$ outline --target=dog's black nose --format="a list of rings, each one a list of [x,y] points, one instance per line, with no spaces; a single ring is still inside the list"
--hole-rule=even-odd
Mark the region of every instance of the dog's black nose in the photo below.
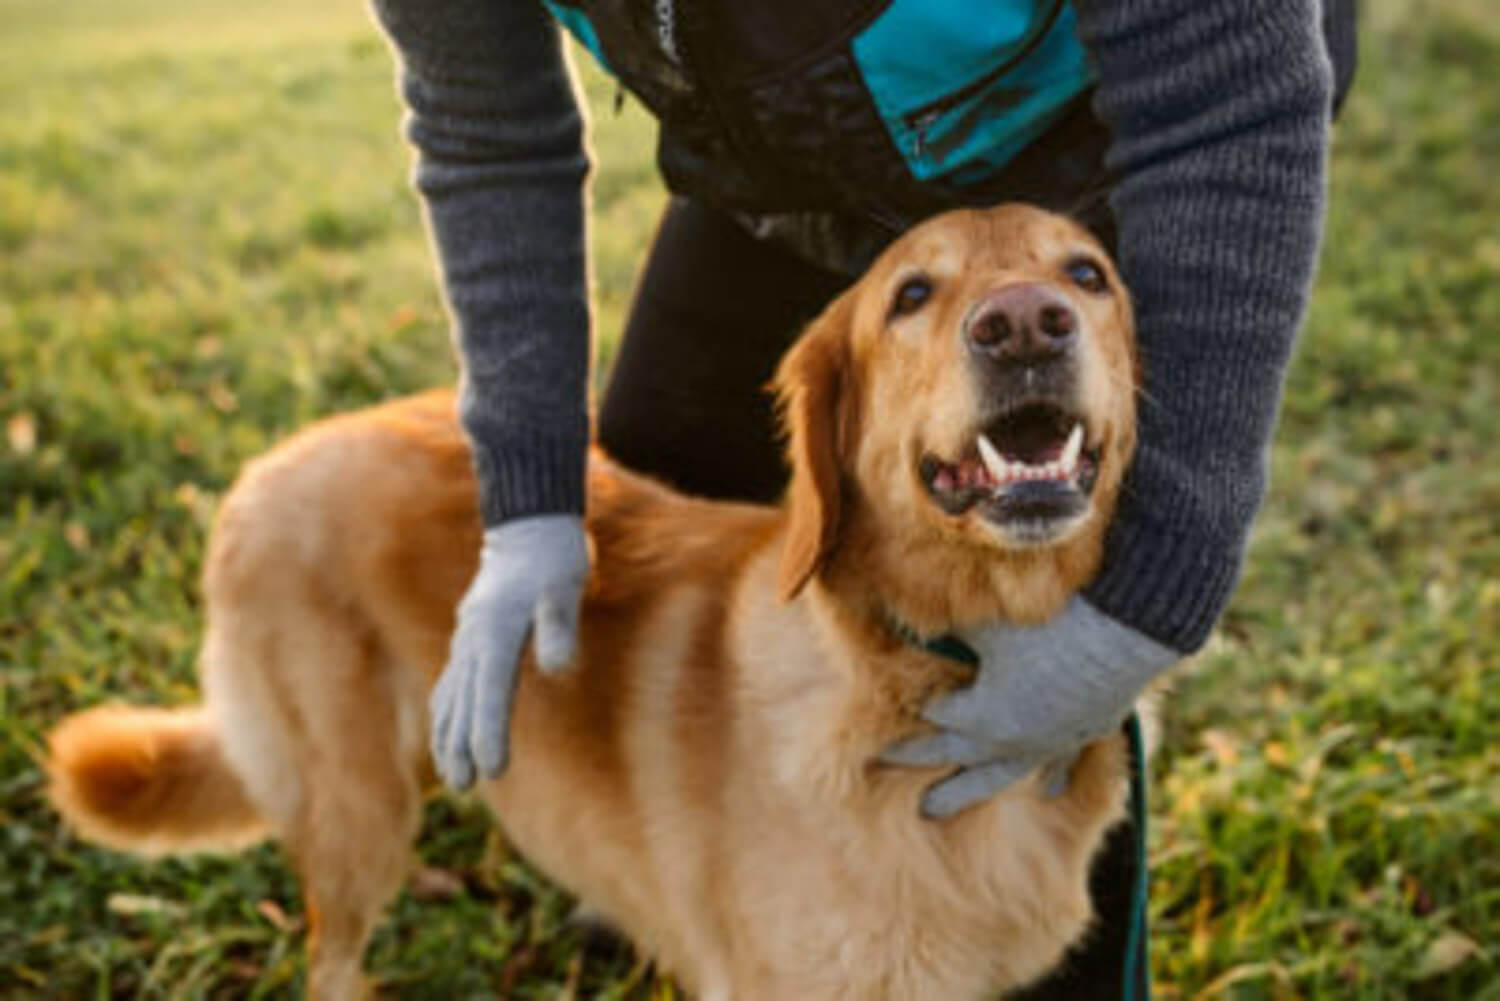
[[[982,356],[1000,363],[1033,363],[1056,358],[1069,350],[1077,339],[1078,318],[1072,307],[1059,291],[1047,284],[1035,282],[1008,286],[990,294],[973,308],[965,322],[965,336],[972,349]]]

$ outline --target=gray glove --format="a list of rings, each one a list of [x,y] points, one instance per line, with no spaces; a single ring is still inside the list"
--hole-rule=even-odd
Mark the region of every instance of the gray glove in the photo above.
[[[1045,768],[1043,779],[1051,795],[1065,790],[1070,766],[1084,744],[1119,728],[1147,683],[1180,659],[1181,655],[1103,614],[1076,596],[1056,618],[1036,627],[996,625],[960,635],[980,656],[979,674],[971,686],[936,698],[923,709],[922,717],[941,731],[894,745],[880,757],[884,763],[911,766],[957,766],[960,770],[929,788],[922,802],[925,815],[944,818],[985,800],[1038,768]]]
[[[431,749],[438,771],[447,785],[460,790],[474,784],[476,772],[491,779],[503,772],[508,761],[510,716],[521,656],[528,634],[534,638],[537,665],[545,672],[555,672],[570,664],[576,652],[580,600],[590,567],[582,519],[575,515],[547,515],[519,518],[485,531],[478,570],[458,608],[448,663],[430,697]]]

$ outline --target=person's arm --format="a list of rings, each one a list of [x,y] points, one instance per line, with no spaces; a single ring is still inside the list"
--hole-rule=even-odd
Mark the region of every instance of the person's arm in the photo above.
[[[1137,455],[1123,489],[1100,576],[1054,623],[1024,631],[1000,626],[968,637],[982,657],[976,684],[929,706],[925,714],[942,732],[892,750],[885,759],[897,764],[960,764],[963,769],[928,792],[927,811],[942,816],[981,801],[1027,772],[1118,726],[1150,678],[1203,644],[1236,585],[1251,524],[1265,494],[1267,456],[1286,367],[1309,297],[1323,220],[1332,84],[1317,0],[1076,0],[1080,34],[1099,72],[1095,109],[1113,133],[1108,162],[1120,179],[1111,199],[1119,229],[1118,264],[1135,301],[1143,382]]]
[[[409,110],[406,132],[419,153],[414,178],[424,201],[463,368],[461,415],[475,452],[486,528],[525,515],[583,511],[582,469],[587,440],[588,309],[585,282],[583,186],[588,167],[583,147],[581,119],[563,57],[559,32],[538,0],[376,0],[375,11],[398,49],[402,93]]]
[[[479,572],[460,608],[450,661],[433,695],[433,751],[444,780],[458,788],[503,769],[507,760],[509,707],[521,649],[535,622],[539,663],[557,668],[572,658],[578,599],[588,567],[581,518],[588,428],[586,394],[589,360],[583,186],[588,167],[582,139],[582,123],[557,31],[538,0],[375,0],[375,11],[398,52],[409,137],[419,153],[415,173],[437,253],[461,364],[460,416],[474,454],[486,540]]]
[[[1143,380],[1137,454],[1126,483],[1101,574],[1087,593],[1098,609],[1166,645],[1187,653],[1200,647],[1227,603],[1237,580],[1250,527],[1266,492],[1268,452],[1286,368],[1308,301],[1323,223],[1333,81],[1316,0],[1078,0],[1080,32],[1099,69],[1096,111],[1114,133],[1108,164],[1121,175],[1111,200],[1119,225],[1119,267],[1135,301]]]

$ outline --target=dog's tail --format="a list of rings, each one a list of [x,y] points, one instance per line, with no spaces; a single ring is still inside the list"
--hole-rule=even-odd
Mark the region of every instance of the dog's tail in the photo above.
[[[49,736],[49,798],[83,837],[113,848],[147,855],[238,848],[264,835],[266,830],[240,779],[227,760],[211,718],[203,707],[170,709],[106,706],[75,714],[62,721]]]

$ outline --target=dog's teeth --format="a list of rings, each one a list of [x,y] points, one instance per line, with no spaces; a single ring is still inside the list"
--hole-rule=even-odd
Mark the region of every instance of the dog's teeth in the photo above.
[[[1003,481],[1007,478],[1008,466],[1007,462],[995,447],[984,434],[980,433],[977,440],[979,452],[984,465],[994,480]]]
[[[1084,431],[1083,424],[1075,424],[1057,463],[1067,474],[1071,474],[1075,468],[1081,452]]]

